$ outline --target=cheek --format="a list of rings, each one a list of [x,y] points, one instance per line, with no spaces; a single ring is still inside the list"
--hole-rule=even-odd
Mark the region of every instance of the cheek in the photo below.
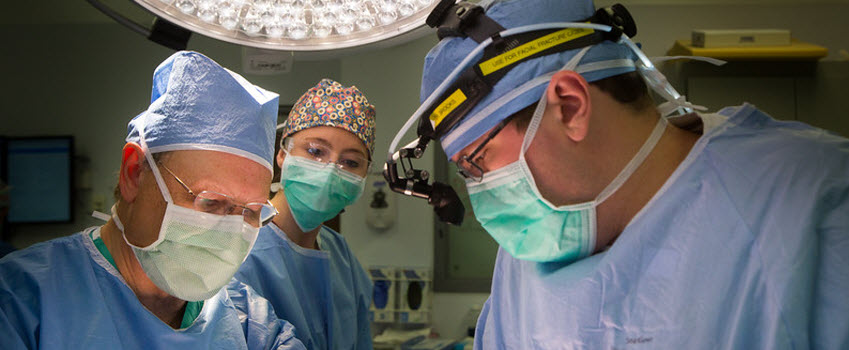
[[[131,217],[129,222],[125,224],[127,238],[131,243],[140,247],[145,247],[157,240],[164,215],[166,207],[166,203],[162,200],[158,191],[155,193],[146,192],[142,195],[133,203]]]
[[[127,239],[133,244],[141,247],[145,247],[157,240],[166,207],[166,203],[151,173],[148,173],[149,176],[143,179],[139,193],[132,205],[130,222],[125,223]]]
[[[501,152],[500,152],[498,157],[493,157],[492,159],[485,162],[485,165],[488,171],[493,171],[509,165],[515,162],[519,159],[520,146],[516,146]]]
[[[490,171],[495,170],[515,162],[519,159],[524,136],[524,133],[518,132],[518,130],[512,127],[506,127],[493,141],[488,153],[495,155],[488,158],[486,162],[487,167]]]
[[[540,193],[548,202],[557,203],[562,202],[562,198],[558,198],[557,194],[562,187],[567,185],[568,174],[566,174],[564,165],[567,161],[566,156],[557,150],[561,149],[549,139],[545,132],[539,132],[532,142],[525,157]]]
[[[562,201],[557,195],[557,189],[564,186],[564,178],[560,176],[560,172],[551,166],[552,161],[548,154],[540,154],[530,151],[526,158],[529,168],[533,176],[538,190],[542,197],[553,204],[557,205]]]

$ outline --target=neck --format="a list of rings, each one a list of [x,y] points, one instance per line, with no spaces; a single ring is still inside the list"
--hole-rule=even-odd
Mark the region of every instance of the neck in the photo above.
[[[113,220],[109,220],[101,229],[101,237],[105,245],[114,259],[117,268],[129,287],[134,293],[142,304],[158,318],[171,327],[176,329],[180,327],[185,309],[186,301],[174,297],[161,290],[151,281],[143,270],[130,247],[124,240],[121,232],[117,227]],[[122,221],[126,222],[127,215],[122,215]],[[125,226],[125,230],[133,228]]]
[[[283,231],[292,242],[304,248],[318,250],[317,237],[321,227],[320,226],[310,231],[303,231],[297,224],[290,210],[284,193],[282,191],[275,194],[271,201],[279,213],[274,218],[272,222]]]
[[[614,242],[633,218],[653,197],[687,156],[692,147],[700,136],[683,130],[668,124],[662,136],[654,148],[644,161],[619,189],[597,207],[597,234],[596,251],[600,250]],[[648,115],[636,116],[634,120],[652,121],[637,130],[642,130],[637,139],[642,141],[633,144],[629,150],[621,150],[625,154],[634,154],[648,137],[659,116],[653,110]]]

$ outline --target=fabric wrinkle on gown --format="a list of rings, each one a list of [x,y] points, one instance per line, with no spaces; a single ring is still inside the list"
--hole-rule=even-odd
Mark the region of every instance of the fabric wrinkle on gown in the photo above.
[[[94,227],[79,233],[37,244],[0,259],[0,334],[4,348],[19,349],[305,349],[302,343],[294,338],[292,325],[276,317],[269,303],[250,288],[234,279],[214,296],[206,300],[200,313],[189,327],[175,330],[160,320],[143,306],[118,272],[96,248],[90,236],[91,231],[100,228]]]
[[[303,248],[292,242],[280,228],[272,223],[262,228],[252,251],[236,275],[237,279],[252,287],[271,302],[279,317],[287,320],[295,326],[295,336],[310,349],[372,349],[368,309],[371,303],[372,289],[371,281],[347,244],[343,236],[325,226],[321,227],[318,238],[320,250]]]
[[[801,123],[777,121],[748,104],[703,116],[706,130],[682,164],[631,222],[608,250],[571,264],[541,264],[518,260],[500,249],[494,270],[492,292],[480,315],[475,340],[475,349],[600,349],[640,347],[656,349],[849,349],[849,193],[849,140]]]

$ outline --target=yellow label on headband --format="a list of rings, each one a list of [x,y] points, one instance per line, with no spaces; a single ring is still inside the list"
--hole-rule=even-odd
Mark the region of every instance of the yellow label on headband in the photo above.
[[[520,60],[542,51],[558,45],[593,33],[594,29],[582,28],[566,28],[531,41],[479,64],[479,67],[484,76],[488,75],[503,68],[513,64]]]
[[[447,115],[449,114],[467,99],[465,95],[459,88],[441,103],[437,107],[429,117],[430,120],[434,123],[433,127],[436,128]]]

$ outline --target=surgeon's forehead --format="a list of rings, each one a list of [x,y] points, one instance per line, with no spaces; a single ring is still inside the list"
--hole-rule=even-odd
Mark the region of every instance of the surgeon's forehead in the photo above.
[[[484,142],[489,134],[495,127],[488,130],[482,135],[476,139],[471,143],[452,156],[450,160],[451,162],[455,162],[459,161],[462,156],[468,155],[476,149],[480,145]]]
[[[254,161],[244,157],[224,152],[207,150],[184,150],[171,152],[170,157],[161,163],[167,166],[196,193],[203,191],[213,191],[228,195],[245,202],[264,202],[267,198],[267,189],[271,179],[271,174],[266,167]],[[162,176],[171,176],[163,172]]]

